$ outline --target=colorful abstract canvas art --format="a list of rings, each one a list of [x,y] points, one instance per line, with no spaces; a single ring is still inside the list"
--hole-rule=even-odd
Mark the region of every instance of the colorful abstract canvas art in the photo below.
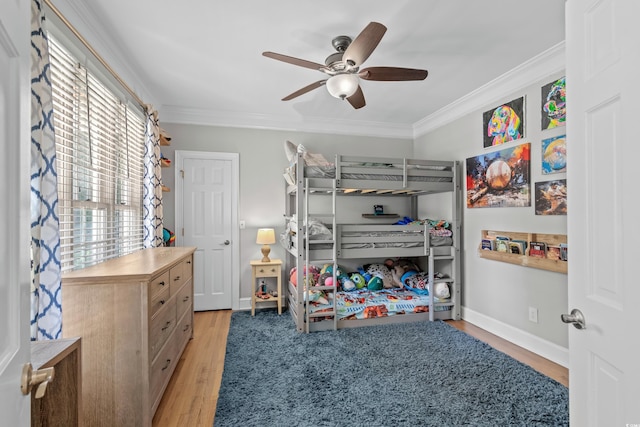
[[[524,138],[525,121],[524,106],[524,96],[507,103],[499,106],[483,113],[483,120],[484,148],[500,145],[512,141]]]
[[[466,195],[468,208],[491,207],[524,207],[531,206],[530,193],[530,143],[525,143],[512,147],[466,159]]]
[[[544,85],[541,89],[541,129],[544,130],[566,125],[566,78],[564,77]]]
[[[542,140],[541,151],[542,173],[545,174],[562,173],[566,172],[567,163],[566,140],[566,134]]]

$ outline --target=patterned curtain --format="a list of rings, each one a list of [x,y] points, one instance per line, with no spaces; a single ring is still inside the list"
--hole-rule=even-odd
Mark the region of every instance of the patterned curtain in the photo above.
[[[56,152],[54,132],[52,97],[48,43],[44,27],[45,20],[40,0],[32,0],[31,40],[31,220],[32,282],[31,315],[31,340],[52,339],[61,338],[62,326],[60,242],[59,229],[56,160]]]
[[[147,112],[145,134],[144,182],[143,187],[144,200],[143,213],[144,226],[143,245],[146,248],[158,247],[163,245],[163,214],[162,197],[160,135],[160,128],[158,122],[157,113],[151,106],[147,105]]]

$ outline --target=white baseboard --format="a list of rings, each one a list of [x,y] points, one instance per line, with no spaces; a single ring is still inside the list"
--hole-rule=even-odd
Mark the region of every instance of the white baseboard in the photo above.
[[[252,298],[249,297],[245,298],[240,298],[238,308],[234,308],[234,310],[251,310],[251,299]],[[260,302],[259,306],[260,307],[256,306],[256,309],[261,308],[259,309],[268,308],[273,308],[277,309],[277,303],[274,301],[270,302]],[[284,305],[283,308],[284,310]]]
[[[464,320],[530,351],[535,353],[560,365],[568,368],[569,364],[569,350],[566,348],[542,339],[534,335],[516,328],[470,309],[462,307],[461,313]]]

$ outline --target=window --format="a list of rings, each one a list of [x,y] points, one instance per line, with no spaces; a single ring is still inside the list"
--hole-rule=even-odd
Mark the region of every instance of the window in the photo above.
[[[57,162],[62,271],[82,268],[141,249],[143,245],[142,197],[145,123],[140,110],[129,106],[124,102],[50,35],[49,39]]]

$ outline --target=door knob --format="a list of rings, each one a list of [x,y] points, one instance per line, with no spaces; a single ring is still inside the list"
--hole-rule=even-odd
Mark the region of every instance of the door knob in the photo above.
[[[49,382],[53,381],[54,377],[54,367],[45,368],[34,371],[31,363],[27,363],[23,367],[21,379],[21,390],[24,395],[28,395],[35,386],[36,388],[35,398],[39,399],[43,397],[46,391],[46,388]]]
[[[573,309],[570,314],[562,314],[561,317],[562,322],[569,324],[571,324],[578,329],[585,329],[586,325],[584,316],[579,309]]]
[[[229,245],[230,243],[230,241],[229,240],[225,240],[223,244],[225,245]]]

